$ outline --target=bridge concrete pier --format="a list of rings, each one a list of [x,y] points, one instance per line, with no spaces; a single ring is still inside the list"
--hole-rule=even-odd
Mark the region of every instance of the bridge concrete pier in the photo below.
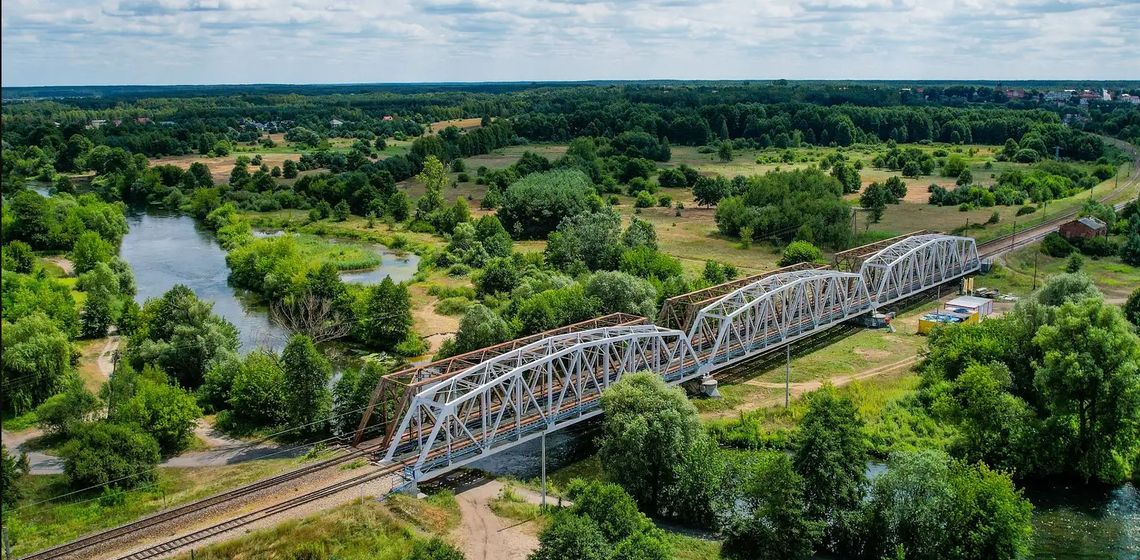
[[[702,379],[700,385],[700,392],[707,397],[712,398],[720,398],[721,396],[718,389],[718,381],[712,377],[707,377]]]

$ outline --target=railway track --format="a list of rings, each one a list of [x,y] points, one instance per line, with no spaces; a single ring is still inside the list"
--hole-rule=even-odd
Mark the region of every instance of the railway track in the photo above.
[[[1050,233],[1057,230],[1060,225],[1076,217],[1079,209],[1073,209],[1057,215],[1035,226],[1013,233],[1001,236],[978,245],[979,256],[984,258],[999,256],[1007,252],[1041,240]],[[1140,158],[1133,161],[1132,172],[1123,184],[1096,200],[1101,203],[1112,204],[1115,210],[1119,211],[1130,201],[1127,197],[1122,201],[1115,201],[1122,195],[1127,195],[1129,190],[1140,183]]]
[[[24,556],[21,560],[52,560],[66,558],[84,557],[86,553],[130,535],[182,519],[211,508],[259,493],[268,489],[278,486],[367,455],[376,449],[360,449],[348,447],[344,453],[321,461],[193,502],[165,510],[152,515],[117,527],[91,534],[69,542]]]
[[[227,532],[339,493],[369,482],[394,475],[403,468],[403,464],[395,464],[376,472],[366,473],[289,499],[284,501],[175,538],[123,556],[118,560],[141,560],[160,557]]]

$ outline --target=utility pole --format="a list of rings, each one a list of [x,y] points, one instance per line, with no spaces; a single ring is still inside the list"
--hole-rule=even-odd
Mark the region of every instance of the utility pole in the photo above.
[[[1033,283],[1032,290],[1036,290],[1037,273],[1038,257],[1038,251],[1034,251],[1034,264]]]
[[[541,484],[542,488],[541,501],[541,506],[545,511],[547,499],[546,468],[546,432],[543,430],[541,437]]]
[[[1010,250],[1012,250],[1015,244],[1017,229],[1016,216],[1014,219],[1012,236],[1010,246]]]
[[[788,409],[790,402],[790,344],[785,345],[786,355],[786,367],[785,390],[785,408]]]

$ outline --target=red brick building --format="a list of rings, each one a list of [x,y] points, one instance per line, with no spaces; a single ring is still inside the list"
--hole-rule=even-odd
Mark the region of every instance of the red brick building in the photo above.
[[[1059,232],[1065,239],[1070,240],[1077,238],[1087,239],[1102,236],[1108,236],[1107,225],[1102,221],[1094,217],[1088,216],[1062,224],[1059,228]]]

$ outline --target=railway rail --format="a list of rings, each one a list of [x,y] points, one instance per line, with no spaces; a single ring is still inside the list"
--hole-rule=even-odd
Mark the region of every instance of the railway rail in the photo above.
[[[386,467],[378,471],[362,474],[352,478],[329,485],[269,506],[178,537],[120,557],[119,560],[141,560],[160,557],[230,531],[302,506],[370,482],[394,475],[403,467],[398,464]]]
[[[382,444],[350,449],[337,456],[194,502],[172,508],[121,526],[85,536],[70,542],[25,556],[24,560],[48,560],[79,557],[103,546],[112,545],[127,536],[175,522],[205,510],[255,494],[361,457],[367,457],[388,446],[398,447],[412,441],[411,434],[405,434],[392,443],[392,433],[387,433]],[[429,447],[410,457],[382,464],[379,469],[343,480],[153,545],[123,556],[120,560],[139,560],[163,556],[230,531],[331,496],[363,484],[395,475],[408,479],[407,469],[414,467],[418,457],[420,464],[441,461],[450,463],[452,457],[473,452],[479,446],[469,443],[433,449]],[[1075,209],[1057,215],[1035,226],[977,245],[977,257],[991,258],[1042,239],[1064,222],[1073,218],[1079,212]],[[500,438],[500,432],[524,439],[523,433],[537,435],[544,423],[540,415],[516,419],[513,429],[506,426],[492,430],[492,440]],[[1118,211],[1127,202],[1116,202],[1122,193],[1126,194],[1140,181],[1139,158],[1133,172],[1121,186],[1097,200],[1113,204]],[[592,416],[596,411],[583,412],[583,406],[592,403],[600,397],[600,393],[581,395],[578,402],[564,404],[553,411],[560,415],[575,412],[581,417]],[[423,367],[425,375],[411,377],[403,383],[419,386],[454,374],[448,370],[438,372]],[[612,319],[621,325],[636,322],[624,317]],[[498,406],[487,406],[487,412],[497,412]],[[480,362],[488,357],[482,354],[476,357]],[[760,352],[757,358],[764,359],[765,352]],[[361,425],[361,430],[368,424],[366,418]],[[607,371],[606,376],[621,374]]]
[[[344,452],[334,457],[317,462],[237,488],[222,492],[200,500],[174,507],[120,526],[84,536],[69,542],[24,556],[21,560],[53,560],[65,558],[80,558],[91,551],[127,536],[186,518],[201,511],[256,494],[265,490],[300,479],[304,477],[358,458],[365,457],[376,450],[378,448],[359,448],[347,447]]]
[[[1050,233],[1057,230],[1061,224],[1071,220],[1077,216],[1079,209],[1072,209],[1059,214],[1035,226],[1001,236],[979,244],[978,249],[979,255],[984,258],[992,258],[1041,240]],[[1128,195],[1130,189],[1140,184],[1140,158],[1133,162],[1131,175],[1126,178],[1123,184],[1097,199],[1097,201],[1106,204],[1112,204],[1115,211],[1120,211],[1129,201],[1128,197],[1121,201],[1116,200],[1123,195]]]

